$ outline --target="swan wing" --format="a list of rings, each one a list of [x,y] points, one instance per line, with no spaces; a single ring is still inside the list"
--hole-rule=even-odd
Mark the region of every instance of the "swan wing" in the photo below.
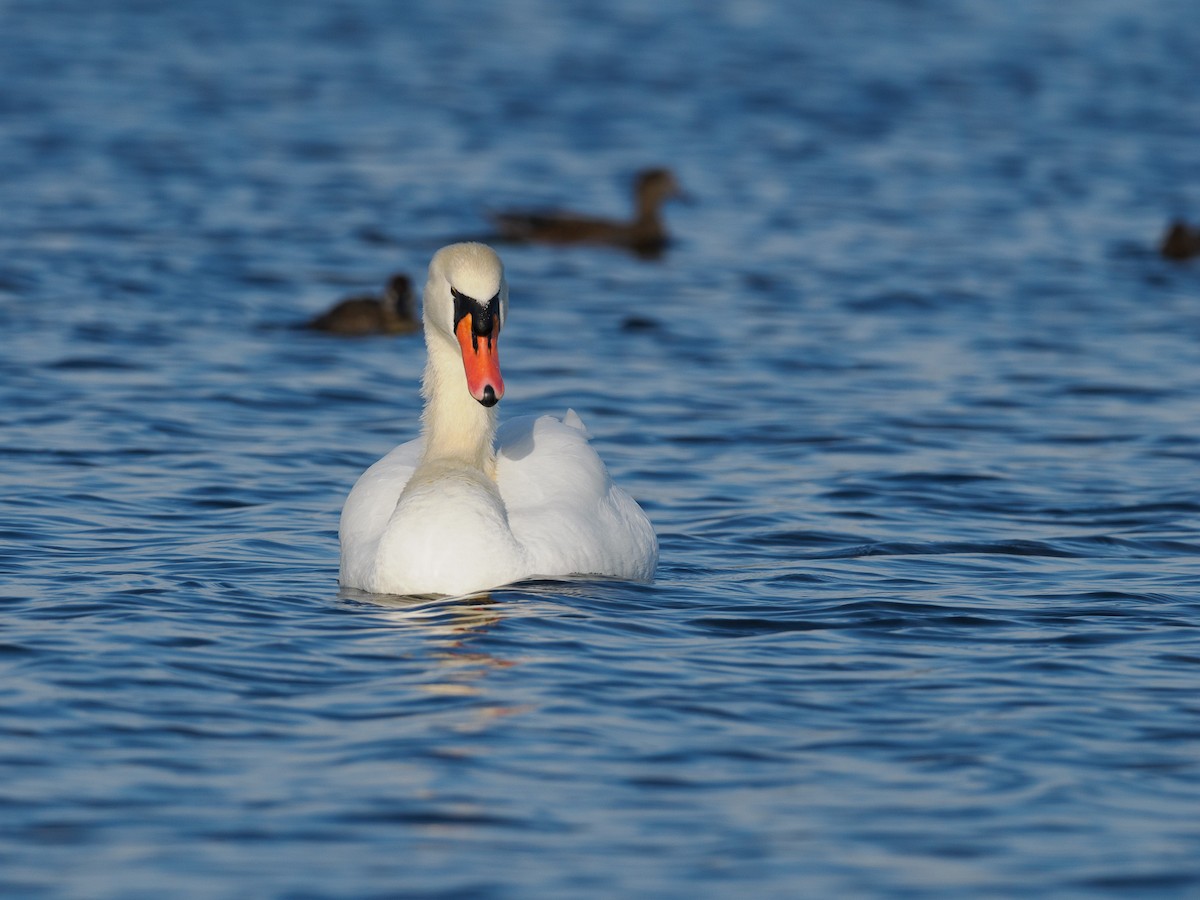
[[[511,531],[525,550],[532,576],[602,575],[646,582],[652,580],[658,554],[657,541],[648,518],[631,496],[614,484],[602,460],[588,442],[587,430],[573,409],[562,419],[553,416],[523,417],[505,422],[497,432],[497,482],[508,514]]]
[[[339,538],[341,549],[340,582],[345,586],[371,590],[375,583],[379,544],[401,494],[416,467],[422,453],[422,441],[418,439],[399,445],[368,468],[358,479],[345,502],[340,519]]]

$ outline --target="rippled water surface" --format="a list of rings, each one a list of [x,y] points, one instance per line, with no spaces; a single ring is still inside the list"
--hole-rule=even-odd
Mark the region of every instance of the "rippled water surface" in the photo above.
[[[0,895],[16,897],[484,897],[1197,896],[1200,892],[1200,264],[1161,261],[1155,245],[1172,216],[1200,217],[1200,23],[1190,2],[780,2],[232,3],[0,1],[0,598]],[[512,289],[501,416],[577,408],[617,480],[644,504],[661,537],[657,583],[534,583],[456,602],[413,602],[338,589],[336,517],[357,474],[417,428],[420,338],[337,339],[292,327],[349,292],[376,289],[397,269],[417,276],[442,242],[486,232],[485,210],[531,204],[623,214],[634,170],[669,164],[695,200],[666,210],[676,243],[656,262],[608,250],[502,246]]]

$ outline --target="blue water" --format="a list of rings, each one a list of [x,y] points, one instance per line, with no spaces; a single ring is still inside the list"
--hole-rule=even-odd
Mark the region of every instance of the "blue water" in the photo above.
[[[275,3],[0,0],[0,896],[26,898],[320,898],[1200,896],[1200,263],[1167,263],[1154,248],[1171,217],[1200,217],[1200,21],[1190,0],[754,2]],[[420,338],[335,339],[290,327],[349,292],[376,289],[396,269],[418,276],[442,242],[485,231],[484,211],[520,204],[623,214],[633,171],[669,164],[696,202],[666,210],[675,245],[657,262],[602,249],[501,246],[512,289],[501,416],[578,409],[615,477],[650,513],[663,546],[656,584],[535,583],[456,602],[416,603],[338,590],[336,527],[342,501],[360,471],[417,428]]]

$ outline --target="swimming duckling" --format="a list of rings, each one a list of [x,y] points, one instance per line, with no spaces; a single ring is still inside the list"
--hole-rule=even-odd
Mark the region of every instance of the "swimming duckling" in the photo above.
[[[582,243],[621,246],[641,255],[652,256],[660,254],[670,241],[660,215],[661,204],[670,199],[685,197],[672,172],[664,168],[653,168],[641,171],[635,178],[634,193],[635,215],[630,221],[618,221],[557,211],[504,212],[491,215],[501,238],[514,241],[527,241],[566,244]]]
[[[382,297],[368,296],[357,296],[343,300],[327,311],[307,322],[304,327],[336,334],[351,336],[378,334],[400,334],[413,333],[421,329],[421,322],[415,311],[415,303],[411,281],[406,275],[397,273],[389,279]]]
[[[1175,260],[1184,260],[1200,254],[1200,229],[1189,228],[1182,220],[1175,220],[1170,226],[1160,245],[1160,252],[1163,257]]]

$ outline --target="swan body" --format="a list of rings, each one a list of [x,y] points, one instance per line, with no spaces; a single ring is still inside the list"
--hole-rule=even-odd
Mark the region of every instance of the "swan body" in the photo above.
[[[459,595],[537,577],[604,576],[650,582],[657,563],[657,542],[649,520],[634,500],[613,483],[602,461],[589,444],[584,424],[572,410],[561,420],[553,416],[516,418],[497,428],[494,408],[504,390],[496,353],[498,338],[507,310],[507,287],[499,257],[486,245],[469,243],[442,248],[433,258],[425,294],[424,322],[428,359],[422,386],[425,403],[420,437],[398,446],[360,475],[343,508],[340,529],[342,585],[376,593]]]

